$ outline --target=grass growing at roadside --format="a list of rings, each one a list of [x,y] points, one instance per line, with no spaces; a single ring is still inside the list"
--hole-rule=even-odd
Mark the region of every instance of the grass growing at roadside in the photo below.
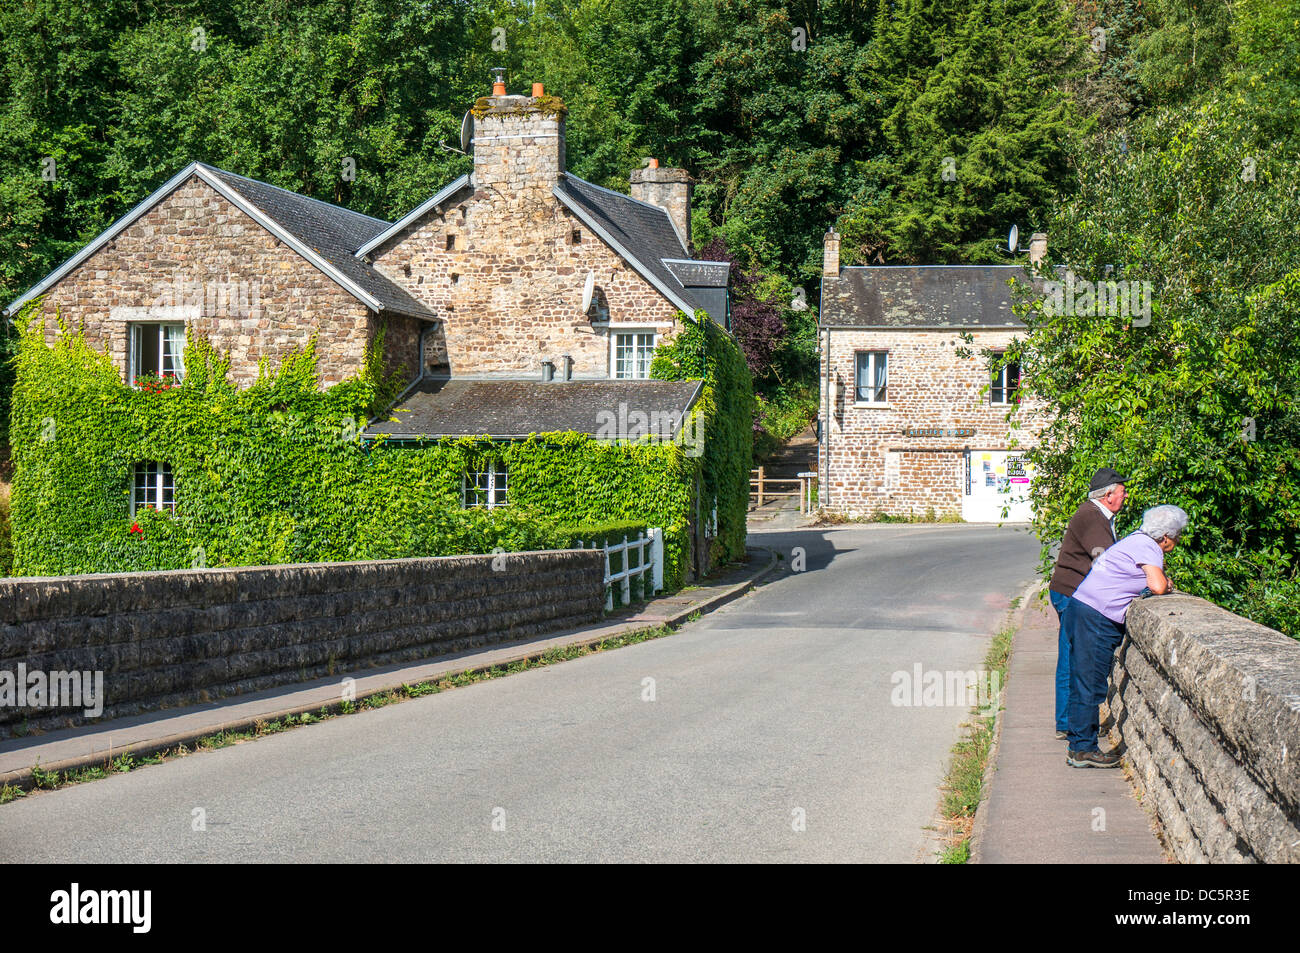
[[[823,510],[817,510],[815,526],[857,523],[901,523],[905,524],[938,523],[965,523],[959,512],[936,513],[935,507],[928,507],[924,514],[900,515],[888,514],[878,509],[867,515],[852,516]]]
[[[317,713],[306,712],[271,721],[259,721],[247,729],[219,732],[199,738],[190,749],[184,744],[138,758],[129,752],[106,760],[103,764],[69,771],[48,771],[35,764],[32,773],[32,790],[51,790],[99,779],[206,750],[215,750],[305,725],[365,710],[381,708],[393,703],[433,694],[516,673],[659,638],[674,633],[675,627],[660,626],[630,633],[591,644],[553,648],[539,655],[510,663],[465,672],[360,697],[354,701],[346,699],[321,707]],[[27,796],[31,791],[7,784],[0,789],[0,805]],[[686,621],[694,621],[700,614],[696,611]]]
[[[949,844],[941,853],[940,864],[963,864],[969,861],[971,831],[976,810],[983,795],[984,776],[993,739],[997,712],[1001,705],[1001,692],[1005,687],[1014,628],[1008,625],[995,635],[988,650],[981,675],[985,682],[981,688],[982,696],[991,700],[987,716],[972,710],[973,720],[967,724],[965,736],[954,746],[952,762],[942,787],[941,813],[949,827]],[[997,692],[990,691],[994,679]],[[1018,605],[1018,598],[1011,609]]]

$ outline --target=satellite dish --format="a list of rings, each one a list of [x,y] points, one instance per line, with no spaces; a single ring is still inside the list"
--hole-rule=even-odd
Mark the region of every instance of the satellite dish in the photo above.
[[[472,112],[467,111],[463,118],[461,127],[460,138],[460,142],[462,151],[468,154],[471,148],[474,131],[474,121]]]
[[[1011,227],[1008,240],[1008,246],[1009,250],[1013,255],[1018,251],[1018,240],[1019,234],[1017,225],[1013,224]]]
[[[592,303],[594,292],[595,271],[588,273],[584,288],[582,307],[582,312],[584,315],[589,313]]]

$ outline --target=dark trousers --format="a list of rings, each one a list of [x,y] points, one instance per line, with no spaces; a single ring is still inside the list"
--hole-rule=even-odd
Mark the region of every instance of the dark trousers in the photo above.
[[[1071,597],[1049,590],[1050,601],[1058,616],[1059,629],[1058,634],[1058,657],[1055,675],[1055,728],[1059,731],[1068,731],[1068,703],[1070,695],[1070,652],[1064,617],[1065,610],[1071,601]]]
[[[1123,639],[1124,626],[1109,619],[1095,609],[1072,597],[1063,617],[1070,647],[1070,669],[1071,683],[1068,710],[1068,749],[1081,752],[1098,750],[1098,731],[1099,705],[1106,699],[1108,684],[1114,653]]]

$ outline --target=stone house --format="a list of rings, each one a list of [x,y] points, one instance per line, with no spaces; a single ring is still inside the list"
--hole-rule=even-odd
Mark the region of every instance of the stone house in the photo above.
[[[384,364],[408,383],[397,403],[370,422],[365,439],[414,442],[462,434],[506,439],[560,430],[614,438],[639,437],[654,420],[663,438],[678,438],[700,391],[700,384],[649,380],[650,354],[683,327],[682,316],[702,312],[729,328],[728,264],[693,260],[689,236],[692,180],[685,170],[650,166],[631,173],[630,196],[597,186],[565,171],[565,105],[536,83],[530,95],[509,95],[500,81],[472,108],[472,172],[452,181],[395,223],[374,218],[194,161],[6,309],[11,316],[38,296],[47,340],[60,333],[55,316],[109,356],[128,384],[151,387],[182,379],[185,336],[201,332],[230,357],[232,378],[243,386],[314,336],[322,386],[334,385],[362,369],[370,348],[382,333]],[[166,460],[138,464],[131,507],[175,508],[179,497]],[[492,507],[509,502],[506,473],[467,474],[465,504]]]
[[[840,267],[838,234],[830,230],[825,237],[819,334],[821,338],[821,392],[818,478],[821,507],[844,515],[956,515],[973,522],[1024,521],[1030,519],[1029,490],[1034,473],[1020,454],[1034,443],[1036,407],[1020,402],[1020,367],[984,355],[1003,351],[1025,326],[1012,312],[1011,278],[1025,276],[1023,266],[884,266]],[[1030,247],[1031,263],[1046,257],[1046,235],[1035,234]],[[1020,410],[1015,420],[1007,420],[1011,410]]]

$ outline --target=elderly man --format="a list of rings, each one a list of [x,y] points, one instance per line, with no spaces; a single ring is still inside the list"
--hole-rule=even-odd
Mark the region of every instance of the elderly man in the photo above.
[[[1179,507],[1164,504],[1145,511],[1140,529],[1107,549],[1093,564],[1089,574],[1075,590],[1064,616],[1071,649],[1071,688],[1068,716],[1067,764],[1079,768],[1114,768],[1120,763],[1116,752],[1101,753],[1098,747],[1099,704],[1105,700],[1114,651],[1123,639],[1127,608],[1146,589],[1156,596],[1173,590],[1164,570],[1164,555],[1173,550],[1188,523],[1188,515]]]
[[[1066,636],[1064,613],[1077,587],[1088,573],[1095,559],[1118,539],[1114,529],[1114,517],[1125,501],[1127,478],[1112,469],[1103,468],[1096,471],[1090,483],[1088,497],[1075,512],[1068,524],[1049,585],[1049,597],[1058,617],[1058,660],[1056,669],[1055,714],[1056,738],[1063,741],[1066,737],[1070,685],[1070,648]]]

